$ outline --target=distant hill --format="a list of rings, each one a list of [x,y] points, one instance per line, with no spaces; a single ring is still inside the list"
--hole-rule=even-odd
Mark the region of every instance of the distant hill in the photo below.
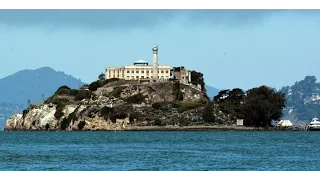
[[[286,99],[286,107],[283,112],[283,119],[288,119],[299,124],[305,124],[310,121],[314,117],[320,117],[320,83],[315,82],[317,81],[316,76],[306,76],[303,80],[295,82],[295,84],[291,86],[286,86],[281,88],[279,91],[285,93]]]
[[[41,102],[46,99],[54,93],[60,86],[65,85],[69,86],[71,88],[77,88],[84,84],[81,80],[73,77],[62,72],[56,71],[49,67],[44,67],[33,70],[22,70],[15,73],[4,78],[0,79],[0,130],[3,130],[3,125],[7,118],[13,114],[21,111],[28,106],[28,99],[32,103],[36,103]]]
[[[207,91],[207,95],[212,99],[213,99],[213,97],[217,95],[221,90],[207,85],[205,85],[205,87]]]
[[[45,99],[53,94],[56,90],[56,89],[62,85],[66,85],[72,88],[79,88],[80,85],[85,84],[79,79],[74,78],[70,75],[68,75],[63,72],[56,71],[49,67],[43,67],[38,69],[32,70],[25,70],[19,71],[0,80],[0,103],[5,102],[15,104],[22,104],[26,105],[29,99],[33,102],[42,102],[44,97]]]

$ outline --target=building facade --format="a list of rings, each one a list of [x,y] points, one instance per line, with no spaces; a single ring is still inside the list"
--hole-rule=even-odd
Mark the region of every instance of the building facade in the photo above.
[[[153,65],[149,65],[146,61],[140,60],[136,61],[133,65],[128,65],[120,67],[107,67],[106,70],[106,79],[116,78],[128,80],[135,80],[144,79],[142,80],[148,79],[157,81],[158,80],[165,80],[170,79],[171,71],[170,73],[171,67],[168,65],[159,65],[158,62],[158,46],[156,45],[152,48],[153,58]]]
[[[106,70],[106,79],[116,78],[128,80],[150,79],[153,79],[154,70],[154,66],[153,65],[149,65],[146,61],[141,60],[137,60],[133,65],[128,65],[121,67],[107,67]],[[168,65],[159,65],[157,66],[158,72],[158,79],[161,80],[165,80],[170,79],[170,73],[171,67]]]
[[[186,67],[182,66],[179,66],[181,67],[173,67],[171,71],[172,71],[173,79],[176,79],[181,81],[182,82],[188,83],[191,82],[190,76],[192,75],[190,74],[191,72],[184,68]]]

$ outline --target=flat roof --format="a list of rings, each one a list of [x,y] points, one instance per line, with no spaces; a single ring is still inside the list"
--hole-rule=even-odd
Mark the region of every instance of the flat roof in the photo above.
[[[146,61],[142,60],[138,60],[134,63],[148,63]]]

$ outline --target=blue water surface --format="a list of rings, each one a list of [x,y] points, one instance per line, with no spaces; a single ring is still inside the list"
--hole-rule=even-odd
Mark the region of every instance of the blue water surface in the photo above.
[[[271,170],[280,171],[291,170],[295,171],[312,170],[320,171],[320,157],[318,153],[320,149],[319,137],[320,132],[244,132],[228,131],[160,132],[118,132],[0,132],[0,170],[54,171],[58,170],[69,171],[79,170],[84,171],[129,171],[190,171],[267,171]]]

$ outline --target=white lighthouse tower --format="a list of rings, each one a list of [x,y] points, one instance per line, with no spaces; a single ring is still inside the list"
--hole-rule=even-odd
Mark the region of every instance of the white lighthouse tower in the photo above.
[[[154,45],[153,49],[152,47],[153,55],[153,80],[158,80],[158,46],[156,45]]]

